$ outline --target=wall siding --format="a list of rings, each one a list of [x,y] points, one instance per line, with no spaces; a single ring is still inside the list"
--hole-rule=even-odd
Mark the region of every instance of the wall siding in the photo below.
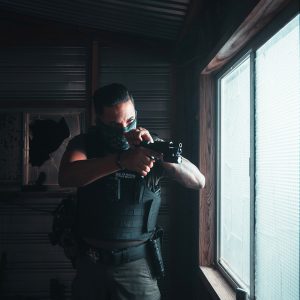
[[[0,70],[0,92],[1,140],[0,146],[1,167],[8,171],[0,173],[0,254],[0,299],[70,299],[71,291],[71,283],[75,273],[70,262],[64,255],[62,247],[50,245],[48,237],[52,224],[52,213],[60,201],[72,191],[57,190],[42,192],[21,192],[24,130],[23,112],[43,112],[61,107],[65,109],[88,108],[89,104],[90,51],[88,47],[48,47],[13,47],[1,49]],[[167,139],[171,137],[170,113],[170,64],[166,58],[154,53],[141,50],[99,47],[99,61],[96,85],[100,86],[112,82],[121,82],[128,86],[134,96],[138,115],[139,124],[162,137]],[[169,267],[169,181],[162,180],[162,203],[158,223],[165,228],[163,243],[163,255],[165,259],[167,272]],[[164,299],[168,296],[169,276],[160,284]],[[53,288],[53,283],[56,279],[59,285],[57,289]],[[14,156],[7,156],[9,149],[13,149]],[[9,105],[10,101],[20,106],[14,107]],[[7,150],[7,139],[11,142]],[[7,181],[11,185],[8,189]],[[9,123],[10,118],[14,123]],[[61,102],[62,106],[57,105]]]

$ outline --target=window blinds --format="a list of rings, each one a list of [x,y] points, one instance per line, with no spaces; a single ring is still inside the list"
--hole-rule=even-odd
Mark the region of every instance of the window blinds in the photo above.
[[[269,40],[257,51],[256,64],[256,202],[255,206],[256,224],[255,278],[256,300],[270,299],[275,300],[300,300],[299,289],[299,221],[300,177],[300,88],[299,15]]]

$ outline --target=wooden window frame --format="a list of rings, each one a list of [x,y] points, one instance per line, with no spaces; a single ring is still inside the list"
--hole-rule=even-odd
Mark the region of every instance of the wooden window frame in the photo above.
[[[217,267],[216,258],[217,236],[216,232],[217,226],[217,194],[216,190],[217,184],[217,171],[216,167],[217,159],[216,147],[217,143],[217,84],[216,75],[221,72],[223,68],[230,64],[235,63],[245,52],[250,50],[253,40],[259,41],[266,40],[270,37],[286,23],[299,11],[299,5],[297,1],[279,0],[261,0],[230,38],[201,72],[199,80],[199,93],[200,107],[199,126],[200,130],[199,159],[201,170],[206,176],[206,188],[200,191],[199,218],[199,277],[204,283],[211,295],[213,299],[223,300],[246,299],[239,296],[238,287],[224,277]]]

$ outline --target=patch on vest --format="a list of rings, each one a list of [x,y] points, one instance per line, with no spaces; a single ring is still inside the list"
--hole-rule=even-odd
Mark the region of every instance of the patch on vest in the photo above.
[[[119,171],[115,173],[115,178],[130,179],[134,179],[136,178],[136,174],[132,173],[129,173],[125,171]]]

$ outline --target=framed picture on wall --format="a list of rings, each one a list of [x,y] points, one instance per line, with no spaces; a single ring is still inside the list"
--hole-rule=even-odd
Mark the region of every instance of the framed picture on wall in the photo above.
[[[63,110],[40,112],[28,112],[24,113],[24,140],[23,163],[23,190],[37,190],[58,189],[58,172],[61,159],[68,143],[73,137],[84,131],[85,123],[83,111],[74,111],[70,112]]]

